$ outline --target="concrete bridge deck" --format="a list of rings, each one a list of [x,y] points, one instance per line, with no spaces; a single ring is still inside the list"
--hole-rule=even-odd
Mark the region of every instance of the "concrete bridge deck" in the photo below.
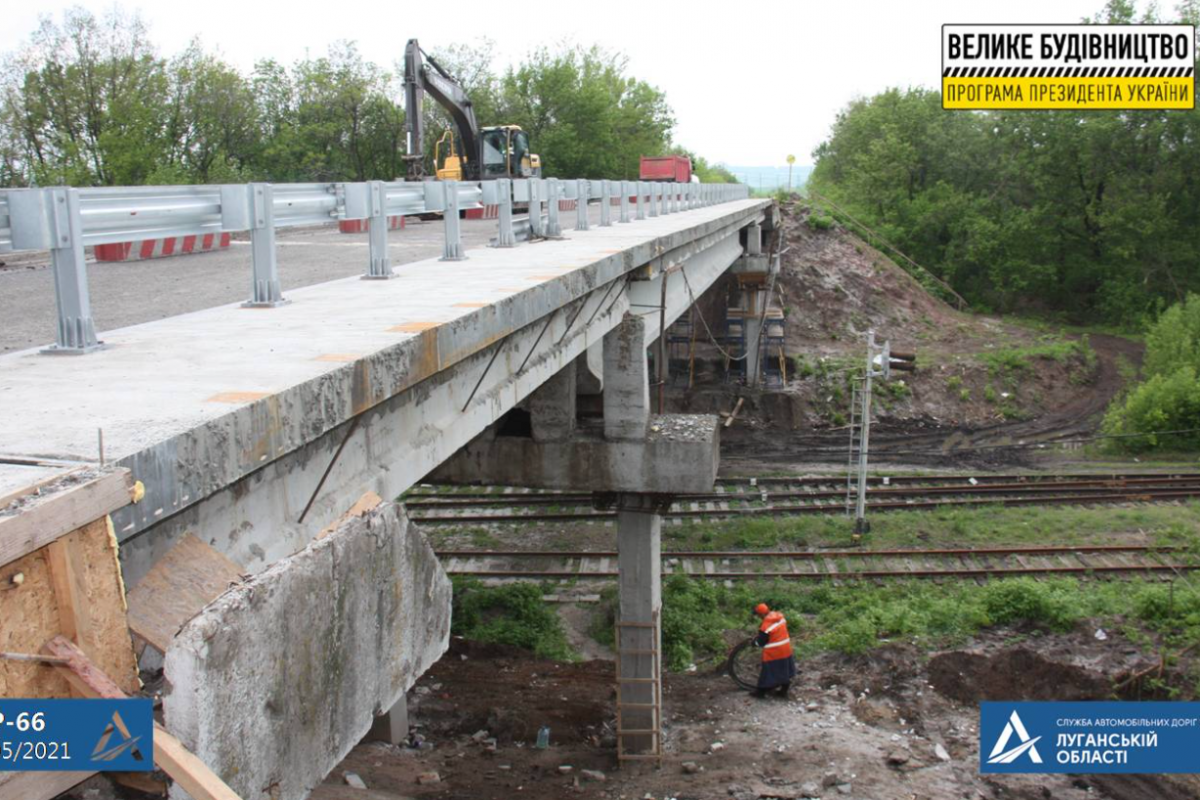
[[[288,305],[253,309],[227,305],[102,333],[106,349],[75,357],[28,350],[0,356],[0,494],[82,464],[104,462],[125,467],[146,487],[143,500],[112,513],[125,581],[137,593],[147,585],[172,596],[178,585],[162,574],[165,554],[188,533],[224,554],[251,577],[236,582],[185,622],[165,644],[166,726],[248,800],[302,800],[380,718],[404,731],[403,694],[447,646],[451,587],[427,542],[395,504],[377,504],[361,518],[343,516],[368,491],[392,499],[443,464],[471,478],[497,471],[516,480],[581,482],[617,508],[620,561],[624,724],[636,749],[654,748],[661,722],[660,661],[645,655],[658,647],[660,511],[672,493],[710,486],[717,469],[716,419],[650,417],[647,346],[727,270],[762,269],[760,225],[772,214],[768,200],[737,200],[504,249],[473,249],[463,261],[424,260],[399,266],[394,280],[340,279],[287,292]],[[577,392],[597,396],[603,387],[604,434],[575,430]],[[521,402],[529,410],[531,436],[514,442],[491,426]]]
[[[611,329],[631,305],[659,305],[661,293],[655,280],[611,286],[638,270],[651,279],[655,265],[717,253],[688,267],[689,285],[697,297],[741,253],[737,231],[762,216],[768,200],[742,200],[630,223],[565,232],[563,239],[504,249],[471,249],[463,262],[422,261],[399,266],[394,281],[344,279],[290,291],[288,305],[267,310],[224,306],[103,333],[106,350],[84,356],[47,356],[28,350],[0,357],[0,456],[97,462],[102,430],[105,461],[129,467],[146,486],[147,500],[114,518],[119,538],[126,542],[188,510],[169,527],[163,542],[122,548],[131,583],[184,528],[205,530],[206,538],[252,572],[297,549],[350,504],[334,487],[372,488],[391,498],[414,483]],[[261,482],[272,465],[290,475],[285,487],[253,501],[257,508],[236,507],[247,489],[233,486],[249,477]],[[302,525],[300,515],[342,441],[348,445]],[[673,282],[667,323],[690,304],[682,281]],[[398,405],[412,405],[403,423],[381,419]],[[368,410],[352,439],[336,434]],[[270,523],[271,536],[245,535],[248,526]],[[237,487],[207,515],[198,506]],[[658,312],[646,316],[652,337],[657,335]]]

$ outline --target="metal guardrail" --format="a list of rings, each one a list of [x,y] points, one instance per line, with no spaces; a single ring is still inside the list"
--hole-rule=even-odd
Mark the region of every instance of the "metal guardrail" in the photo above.
[[[365,218],[369,221],[369,258],[364,279],[394,278],[387,251],[388,217],[442,212],[444,224],[443,260],[464,260],[458,211],[492,204],[499,208],[496,247],[516,247],[519,240],[561,236],[559,200],[578,199],[575,230],[588,230],[588,202],[599,201],[602,227],[612,225],[614,201],[619,208],[619,222],[625,223],[748,197],[748,187],[737,184],[684,184],[602,180],[551,179],[492,180],[476,184],[456,181],[273,184],[265,183],[189,186],[15,189],[0,190],[0,253],[23,250],[49,250],[52,255],[58,315],[57,342],[41,352],[83,354],[100,348],[90,308],[84,247],[148,239],[250,232],[253,269],[251,295],[245,306],[268,307],[284,304],[276,260],[275,229]],[[528,205],[529,214],[514,224],[513,203]]]

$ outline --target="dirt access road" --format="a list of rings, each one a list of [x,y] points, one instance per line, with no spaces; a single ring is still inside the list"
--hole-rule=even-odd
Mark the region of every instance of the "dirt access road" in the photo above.
[[[1104,411],[1124,384],[1120,365],[1140,363],[1141,345],[1117,336],[1094,334],[1089,339],[1096,356],[1096,370],[1087,390],[1066,393],[1063,404],[1033,419],[976,424],[943,425],[929,419],[884,419],[871,426],[871,452],[874,463],[922,465],[944,468],[1006,468],[1034,466],[1045,461],[1043,454],[1057,443],[1093,436]],[[819,463],[846,464],[847,430],[782,431],[770,419],[771,391],[755,393],[744,390],[749,406],[743,421],[722,431],[722,471],[728,474],[753,474],[757,472],[807,466]],[[761,405],[766,414],[755,413]]]
[[[891,644],[862,656],[823,655],[803,662],[790,701],[752,698],[721,674],[672,674],[665,683],[665,759],[661,770],[646,765],[616,769],[613,734],[613,670],[611,661],[564,663],[536,659],[519,650],[454,640],[449,653],[420,681],[410,700],[411,718],[426,743],[418,749],[374,743],[359,745],[314,796],[314,800],[367,800],[344,785],[343,772],[355,772],[381,800],[403,797],[446,800],[557,800],[564,798],[687,800],[821,797],[872,800],[1000,800],[1179,800],[1200,797],[1200,784],[1195,779],[1148,776],[983,776],[978,773],[978,702],[982,699],[1085,699],[1105,696],[1112,679],[1151,663],[1133,644],[1116,634],[1099,643],[1088,629],[1076,633],[1032,638],[1013,646],[1015,631],[996,632],[969,648],[927,657],[908,644]],[[532,746],[541,725],[551,728],[551,748],[539,751]]]

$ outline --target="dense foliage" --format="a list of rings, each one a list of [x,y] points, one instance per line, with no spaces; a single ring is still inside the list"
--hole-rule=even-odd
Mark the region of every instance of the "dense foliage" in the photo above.
[[[261,180],[292,181],[395,179],[404,176],[405,136],[401,65],[389,70],[364,59],[353,43],[338,43],[324,56],[306,58],[288,66],[266,58],[245,75],[195,42],[175,58],[160,57],[140,19],[115,10],[102,17],[74,7],[58,23],[46,17],[26,45],[6,58],[0,76],[0,185],[123,185]],[[541,49],[502,73],[494,71],[491,44],[459,45],[432,52],[463,84],[473,101],[479,125],[518,124],[530,132],[534,150],[542,156],[545,176],[637,178],[638,156],[667,153],[674,120],[663,91],[628,74],[625,57],[595,48]],[[434,101],[425,103],[429,156],[448,119]]]
[[[1034,310],[1112,324],[1136,325],[1200,285],[1200,111],[1046,111],[944,112],[939,92],[919,89],[889,91],[851,103],[836,119],[830,138],[814,152],[813,188],[867,223],[978,306],[1001,311]],[[1112,0],[1098,22],[1153,21],[1153,11],[1137,20],[1131,2]],[[1179,14],[1194,22],[1200,5],[1189,3]]]
[[[1109,441],[1110,449],[1126,452],[1143,452],[1153,450],[1200,450],[1200,377],[1200,295],[1190,294],[1184,301],[1168,308],[1151,327],[1146,336],[1146,351],[1143,366],[1144,381],[1116,400],[1103,421],[1105,433],[1119,437]]]
[[[452,634],[476,641],[514,646],[529,650],[541,657],[565,660],[574,659],[574,653],[567,640],[559,619],[555,613],[542,599],[543,591],[540,586],[530,583],[514,583],[501,586],[484,586],[480,581],[455,577],[453,583]]]

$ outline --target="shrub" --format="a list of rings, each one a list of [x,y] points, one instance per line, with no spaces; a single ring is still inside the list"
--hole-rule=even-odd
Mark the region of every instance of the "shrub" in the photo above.
[[[807,217],[807,223],[810,228],[819,231],[826,231],[831,229],[835,223],[834,218],[813,213]]]
[[[453,581],[452,633],[477,641],[509,645],[530,650],[540,657],[564,660],[570,660],[576,657],[567,641],[558,616],[542,601],[543,588],[537,584],[517,583],[494,587],[485,586],[476,580],[455,577]]]
[[[1054,585],[1038,582],[1028,577],[1014,580],[992,582],[983,588],[983,604],[990,620],[995,624],[1010,624],[1020,622],[1043,624],[1056,629],[1067,629],[1083,615],[1076,609],[1064,584]]]
[[[1109,440],[1108,446],[1111,450],[1136,453],[1152,450],[1192,450],[1200,448],[1200,433],[1189,433],[1158,435],[1154,432],[1200,428],[1200,386],[1195,369],[1190,366],[1182,366],[1169,375],[1154,375],[1130,392],[1126,398],[1111,407],[1104,420],[1103,429],[1106,434],[1124,437]]]

